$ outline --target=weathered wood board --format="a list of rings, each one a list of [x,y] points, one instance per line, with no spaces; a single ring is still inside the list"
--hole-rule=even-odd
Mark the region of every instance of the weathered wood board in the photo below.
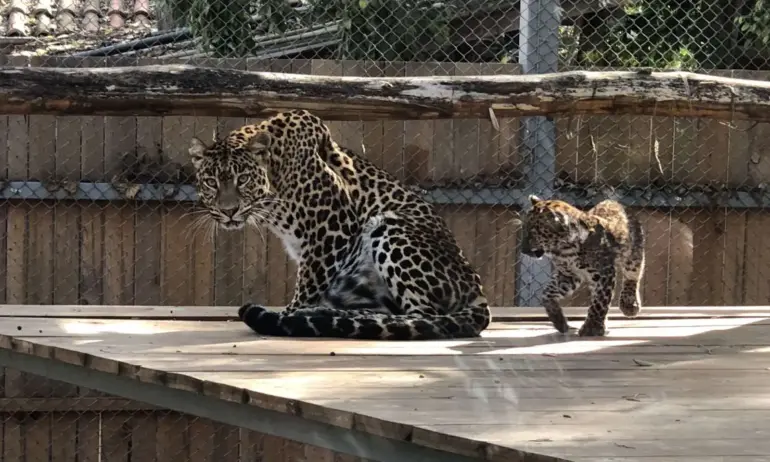
[[[301,412],[304,417],[342,426],[364,428],[394,438],[410,437],[412,442],[464,454],[475,453],[479,441],[488,443],[485,460],[509,460],[510,454],[559,457],[570,460],[612,460],[616,461],[763,460],[770,452],[770,371],[770,307],[722,307],[650,308],[638,319],[613,318],[609,322],[610,333],[605,339],[567,339],[555,333],[537,309],[518,309],[520,321],[497,321],[478,339],[425,342],[380,342],[335,340],[259,338],[240,323],[227,320],[233,308],[58,306],[28,308],[0,306],[0,347],[83,364],[118,374],[128,369],[116,365],[124,362],[141,368],[130,368],[135,379],[216,394],[221,400],[240,400],[245,389],[254,405],[282,412]],[[577,326],[583,310],[570,308],[569,312]],[[495,308],[496,313],[508,313],[515,309]]]

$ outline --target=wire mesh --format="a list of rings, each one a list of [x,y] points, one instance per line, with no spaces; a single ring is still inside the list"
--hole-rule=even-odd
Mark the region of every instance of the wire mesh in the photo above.
[[[737,2],[669,0],[263,0],[59,0],[5,0],[0,41],[4,65],[89,67],[181,63],[262,71],[351,76],[412,76],[513,74],[570,70],[619,70],[642,66],[766,80],[770,69],[770,15],[763,0]],[[494,306],[536,306],[550,269],[520,256],[516,215],[527,192],[564,198],[585,208],[605,198],[619,199],[639,214],[647,230],[647,270],[641,286],[644,305],[762,305],[770,299],[763,242],[768,216],[764,209],[770,163],[765,124],[638,116],[576,116],[555,118],[501,119],[497,129],[487,120],[329,122],[335,137],[420,191],[440,210],[481,276]],[[218,232],[211,240],[196,227],[187,150],[192,135],[209,141],[251,120],[219,117],[74,117],[1,115],[0,120],[0,174],[4,174],[0,204],[0,300],[10,304],[171,305],[237,305],[249,300],[271,305],[286,304],[293,290],[295,268],[273,235]],[[93,407],[79,411],[12,410],[9,399],[87,399],[76,389],[60,395],[22,383],[18,396],[11,394],[6,370],[5,431],[50,437],[40,425],[75,426],[100,441],[101,454],[108,453],[104,427],[111,425],[130,435],[115,443],[126,451],[139,451],[143,438],[131,434],[133,421],[151,411]],[[232,445],[210,442],[237,438],[206,423],[202,443],[224,448],[214,460],[225,460]],[[195,419],[165,413],[171,427],[188,418],[187,451],[200,440],[188,435]],[[725,195],[733,198],[730,209],[712,205]],[[570,304],[585,305],[587,293],[575,294]],[[46,439],[40,451],[52,451],[56,441]],[[52,430],[51,437],[73,443]]]

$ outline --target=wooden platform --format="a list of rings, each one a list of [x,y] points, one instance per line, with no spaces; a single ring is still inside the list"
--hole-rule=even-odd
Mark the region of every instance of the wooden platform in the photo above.
[[[547,323],[540,308],[495,308],[497,320],[481,339],[432,342],[378,342],[259,338],[233,318],[233,307],[192,308],[93,306],[4,306],[0,307],[0,365],[56,375],[58,364],[84,371],[82,378],[73,369],[58,374],[84,386],[105,383],[106,373],[136,385],[153,384],[186,396],[207,396],[229,406],[270,411],[366,435],[389,438],[414,448],[434,447],[446,452],[446,460],[468,456],[490,461],[536,461],[559,460],[589,461],[770,461],[770,307],[689,307],[645,308],[643,316],[635,320],[622,319],[614,308],[608,337],[600,340],[562,339]],[[217,405],[199,404],[201,414],[236,414],[215,409]],[[585,309],[568,309],[573,325],[578,326]],[[319,436],[297,431],[299,437],[319,440]],[[281,423],[276,417],[272,428],[278,433]],[[114,393],[116,389],[104,384],[103,391]]]

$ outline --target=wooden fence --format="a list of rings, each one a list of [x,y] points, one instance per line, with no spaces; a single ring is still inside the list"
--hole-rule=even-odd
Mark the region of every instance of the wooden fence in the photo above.
[[[212,241],[194,230],[191,202],[74,201],[15,200],[0,202],[0,250],[0,303],[220,305],[238,305],[247,299],[275,306],[286,302],[292,291],[295,269],[275,237],[251,230],[243,233],[219,232]],[[673,196],[681,184],[726,187],[770,183],[770,146],[767,127],[741,122],[732,126],[717,121],[624,116],[559,118],[558,123],[557,169],[566,180],[604,185],[670,184]],[[642,296],[646,305],[731,305],[768,304],[770,289],[765,282],[770,271],[763,238],[770,216],[761,209],[640,209],[648,230],[648,268]],[[192,135],[208,140],[248,121],[240,118],[190,117],[98,117],[0,116],[0,176],[8,180],[108,181],[120,169],[124,154],[139,153],[156,160],[187,164],[187,148]],[[487,120],[352,122],[331,122],[336,139],[356,150],[411,184],[480,186],[489,182],[508,183],[519,173],[518,119],[501,119],[497,132]],[[476,205],[455,203],[438,206],[482,276],[493,305],[514,305],[517,230],[514,208],[492,204]],[[238,61],[206,60],[194,64],[301,73],[356,75],[470,75],[519,72],[514,64],[369,63],[309,60]],[[28,58],[31,65],[99,66],[158,63],[154,60]],[[726,72],[735,76],[766,79],[765,73]],[[7,64],[23,65],[17,58],[4,58]],[[584,303],[584,293],[574,303]]]
[[[323,462],[366,462],[356,457],[236,427],[189,415],[161,409],[144,404],[10,369],[0,370],[0,459],[4,462],[74,462],[238,462],[242,461]]]

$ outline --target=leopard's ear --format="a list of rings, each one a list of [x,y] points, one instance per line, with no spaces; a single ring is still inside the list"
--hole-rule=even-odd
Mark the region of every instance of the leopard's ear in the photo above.
[[[251,151],[255,153],[269,149],[272,143],[272,136],[266,131],[259,131],[249,140],[248,147]]]
[[[532,205],[536,205],[543,200],[539,198],[539,197],[533,194],[529,194],[528,198]]]
[[[191,138],[190,146],[188,152],[190,156],[192,164],[196,170],[200,167],[202,161],[207,147],[203,141],[196,137]]]

